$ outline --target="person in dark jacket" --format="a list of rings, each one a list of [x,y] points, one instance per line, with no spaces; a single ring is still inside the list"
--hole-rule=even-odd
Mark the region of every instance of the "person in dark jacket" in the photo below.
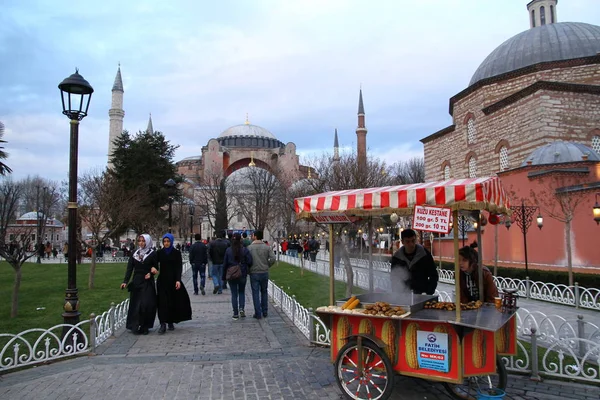
[[[241,276],[231,279],[227,279],[230,285],[232,306],[233,310],[233,319],[236,320],[240,317],[245,317],[245,287],[249,270],[253,263],[252,256],[247,248],[243,246],[240,233],[235,233],[230,247],[226,251],[223,263],[223,279],[227,278],[227,271],[235,266],[239,266],[241,270]]]
[[[465,246],[459,249],[460,283],[460,299],[461,303],[465,303],[480,300],[479,281],[478,252],[474,249],[476,242],[469,246]],[[484,302],[493,303],[495,297],[498,297],[498,291],[493,279],[493,274],[484,266],[481,270],[483,277],[483,295],[482,297]]]
[[[149,329],[153,327],[156,314],[157,304],[157,300],[154,281],[154,276],[158,271],[157,256],[156,252],[152,249],[153,244],[150,235],[143,234],[138,237],[137,241],[139,247],[133,255],[129,259],[125,276],[121,285],[121,289],[127,287],[130,294],[130,300],[126,324],[126,328],[131,330],[135,334],[148,334]],[[133,273],[133,279],[130,281]]]
[[[224,259],[225,253],[230,244],[225,238],[224,232],[219,232],[217,238],[209,243],[208,248],[208,255],[209,259],[212,264],[211,273],[214,285],[213,294],[221,294],[224,287],[223,261]]]
[[[194,291],[194,295],[198,295],[198,273],[200,276],[200,288],[202,295],[205,295],[206,270],[206,266],[208,262],[208,250],[206,245],[202,241],[200,234],[195,234],[195,243],[190,247],[189,254],[189,259],[192,269],[192,275]]]
[[[181,280],[183,262],[180,250],[173,247],[174,238],[172,234],[168,233],[163,236],[163,248],[157,251],[157,257],[160,273],[157,279],[157,301],[158,315],[160,326],[158,333],[165,334],[167,323],[169,330],[174,330],[174,324],[191,319],[191,306],[189,296]]]
[[[425,293],[430,295],[434,294],[438,281],[438,274],[434,260],[430,252],[417,242],[416,232],[411,229],[404,229],[401,234],[402,247],[394,253],[391,262],[391,269],[392,291],[397,292],[409,290],[416,294],[420,294]]]

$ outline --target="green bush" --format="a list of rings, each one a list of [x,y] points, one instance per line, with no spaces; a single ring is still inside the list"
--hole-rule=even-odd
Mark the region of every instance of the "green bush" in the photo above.
[[[568,285],[568,271],[555,271],[541,270],[529,268],[529,279],[533,281],[538,281],[548,283],[561,284]],[[595,288],[599,287],[598,283],[599,279],[598,275],[594,274],[574,273],[574,279],[581,287],[590,288]],[[524,268],[514,268],[497,266],[498,276],[507,278],[520,279],[524,280],[526,276]],[[443,261],[442,264],[442,269],[447,270],[454,270],[454,263]],[[486,265],[493,273],[493,265]]]

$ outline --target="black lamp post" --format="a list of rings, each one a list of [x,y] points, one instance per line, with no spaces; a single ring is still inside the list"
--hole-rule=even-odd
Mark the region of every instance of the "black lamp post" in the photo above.
[[[523,200],[520,206],[510,206],[511,210],[513,211],[514,221],[520,228],[523,235],[524,245],[524,252],[526,276],[529,276],[528,267],[527,237],[527,232],[533,220],[533,217],[537,210],[538,214],[536,221],[538,228],[542,230],[543,224],[543,218],[537,206],[526,206]],[[506,222],[507,229],[510,229],[510,223]]]
[[[195,210],[195,206],[194,204],[190,204],[189,206],[190,222],[190,246],[193,242],[193,219]]]
[[[64,310],[63,316],[65,324],[76,325],[79,321],[79,306],[78,291],[76,283],[77,229],[77,174],[78,152],[78,134],[79,122],[87,115],[93,89],[89,83],[77,71],[57,85],[60,90],[63,110],[63,114],[70,119],[70,146],[69,169],[68,210],[68,283],[65,295]]]
[[[169,203],[168,212],[168,233],[172,233],[172,204],[174,199],[173,198],[173,192],[176,185],[176,182],[171,178],[169,178],[165,183],[166,188],[167,186],[169,196],[168,199],[168,205]]]
[[[596,221],[597,225],[600,225],[600,203],[598,202],[598,198],[600,194],[600,192],[599,192],[595,194],[595,198],[596,200],[595,204],[593,208],[593,212],[594,220]]]

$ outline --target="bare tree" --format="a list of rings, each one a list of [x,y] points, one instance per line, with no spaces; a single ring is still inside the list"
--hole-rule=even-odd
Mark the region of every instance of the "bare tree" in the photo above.
[[[425,170],[424,159],[421,157],[415,157],[408,160],[398,162],[392,165],[392,170],[393,184],[398,185],[417,183],[425,182]]]
[[[574,286],[572,262],[571,224],[577,208],[586,198],[582,195],[582,191],[587,189],[581,183],[581,175],[565,172],[554,172],[550,174],[537,179],[542,189],[536,191],[531,189],[530,193],[536,204],[550,217],[556,220],[564,223],[565,243],[569,281],[569,286]]]
[[[235,197],[231,195],[227,195],[231,189],[231,183],[229,178],[225,178],[220,170],[209,170],[204,172],[204,178],[202,179],[198,188],[195,192],[197,201],[200,208],[200,215],[207,218],[212,230],[215,231],[222,229],[226,229],[228,224],[233,216],[237,215],[239,211],[239,207]]]
[[[18,316],[19,293],[22,277],[22,266],[24,262],[35,255],[35,252],[27,252],[33,245],[32,235],[35,227],[23,225],[19,226],[15,223],[16,221],[17,206],[23,195],[23,187],[22,183],[16,183],[9,179],[4,178],[0,182],[0,254],[13,268],[15,272],[15,276],[11,301],[11,318]]]

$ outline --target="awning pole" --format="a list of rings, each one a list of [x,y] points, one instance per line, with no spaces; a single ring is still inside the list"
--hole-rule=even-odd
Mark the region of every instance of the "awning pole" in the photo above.
[[[369,254],[369,292],[372,293],[374,292],[374,283],[373,262],[373,250],[372,246],[373,242],[372,231],[372,218],[373,217],[369,216],[368,222],[368,226]]]
[[[459,214],[458,210],[454,210],[453,212],[454,242],[454,250],[455,272],[455,296],[456,318],[457,321],[460,320],[461,309],[460,304],[460,295],[461,291],[460,284],[460,276],[459,253],[459,222],[458,220]]]
[[[329,298],[330,306],[335,306],[335,279],[334,256],[336,240],[334,236],[333,224],[329,224],[329,239],[330,243],[329,260],[329,288],[330,294]]]
[[[478,255],[478,278],[479,296],[479,300],[483,302],[484,301],[483,284],[483,268],[482,261],[483,257],[482,254],[483,248],[481,230],[481,211],[477,211],[477,233]]]

